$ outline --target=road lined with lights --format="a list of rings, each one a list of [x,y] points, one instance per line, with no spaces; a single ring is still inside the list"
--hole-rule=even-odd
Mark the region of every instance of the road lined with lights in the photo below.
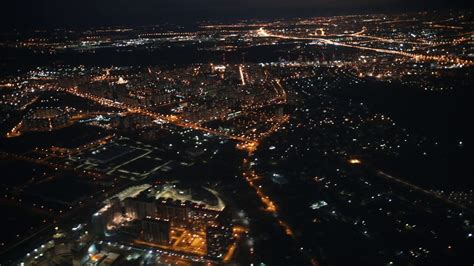
[[[323,38],[317,37],[301,37],[286,35],[274,34],[262,28],[257,31],[257,35],[261,37],[265,37],[294,40],[318,41],[324,44],[344,47],[353,48],[361,50],[373,51],[373,52],[390,54],[403,56],[407,57],[411,57],[417,61],[436,61],[440,63],[454,63],[466,66],[474,66],[474,61],[472,60],[462,59],[457,57],[441,56],[432,56],[421,54],[416,54],[394,50],[385,49],[381,48],[377,48],[354,45],[341,42],[334,41]],[[385,39],[384,41],[389,40]]]
[[[473,210],[469,208],[462,204],[452,201],[447,198],[440,195],[436,193],[422,188],[408,182],[401,179],[388,174],[382,171],[377,171],[377,174],[382,177],[386,179],[404,186],[408,187],[409,189],[421,192],[426,195],[433,197],[446,203],[457,207],[466,210],[472,211]]]
[[[243,135],[236,135],[221,131],[205,127],[200,124],[181,120],[177,115],[164,115],[143,108],[130,105],[121,102],[117,102],[109,99],[93,95],[93,94],[81,92],[76,88],[67,88],[65,91],[75,96],[90,100],[104,106],[116,108],[128,111],[128,112],[140,114],[151,117],[156,120],[160,120],[181,127],[204,132],[213,135],[244,142],[254,142],[269,135],[275,131],[281,124],[286,122],[289,118],[288,116],[283,116],[281,120],[276,123],[269,131],[253,136],[253,138]],[[281,93],[277,99],[278,104],[286,102],[286,92],[278,81],[277,83]]]
[[[250,187],[255,191],[257,195],[260,199],[264,207],[264,211],[269,212],[275,218],[277,223],[281,228],[286,235],[295,241],[298,241],[296,236],[292,228],[285,221],[278,217],[278,207],[275,202],[271,200],[269,196],[261,189],[261,186],[255,184],[254,182],[262,178],[251,167],[249,157],[255,152],[258,146],[258,143],[253,143],[237,147],[241,149],[248,151],[248,157],[243,159],[243,175]],[[312,266],[318,266],[319,264],[318,260],[307,253],[302,253],[307,256]]]
[[[241,84],[244,86],[246,85],[245,78],[244,70],[244,66],[242,65],[239,66],[239,71],[241,80]]]
[[[255,141],[243,135],[233,135],[220,131],[204,127],[196,123],[183,121],[174,115],[167,115],[159,114],[155,112],[138,107],[132,106],[124,103],[118,102],[105,98],[100,97],[87,93],[80,92],[77,88],[70,88],[65,91],[76,96],[90,100],[100,104],[104,106],[116,108],[126,110],[131,113],[135,113],[145,115],[151,117],[156,120],[160,120],[180,127],[192,129],[205,132],[210,134],[227,138],[244,142],[250,142]]]

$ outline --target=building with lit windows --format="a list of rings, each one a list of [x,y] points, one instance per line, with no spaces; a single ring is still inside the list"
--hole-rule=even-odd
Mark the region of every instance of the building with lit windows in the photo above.
[[[149,242],[161,244],[166,245],[170,244],[171,235],[170,222],[167,220],[156,218],[151,218],[149,217],[142,220],[141,223],[142,227],[141,228],[142,239]]]
[[[119,239],[126,243],[134,243],[140,247],[157,248],[171,251],[177,254],[191,254],[203,260],[222,261],[230,246],[236,240],[232,233],[233,228],[228,221],[224,203],[216,191],[203,187],[187,186],[180,183],[168,183],[157,185],[151,185],[147,184],[128,188],[106,201],[106,205],[92,216],[92,226],[97,236],[107,242],[112,238],[115,242]]]
[[[37,108],[29,111],[24,117],[22,121],[22,129],[28,131],[50,131],[68,126],[70,122],[68,112],[61,108],[51,107],[44,107],[42,108]]]

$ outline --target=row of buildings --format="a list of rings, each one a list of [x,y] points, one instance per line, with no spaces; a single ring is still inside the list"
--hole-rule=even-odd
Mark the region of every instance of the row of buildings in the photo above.
[[[108,204],[92,216],[92,224],[94,233],[101,237],[116,236],[125,230],[135,240],[151,245],[158,246],[168,249],[173,249],[180,244],[178,239],[185,243],[183,234],[188,234],[197,238],[191,237],[193,247],[181,247],[178,251],[191,253],[195,252],[209,259],[219,260],[223,258],[233,240],[232,228],[229,223],[224,221],[223,214],[225,205],[216,192],[202,187],[187,187],[176,183],[151,186],[139,192],[134,191],[134,196],[122,195],[109,200]]]

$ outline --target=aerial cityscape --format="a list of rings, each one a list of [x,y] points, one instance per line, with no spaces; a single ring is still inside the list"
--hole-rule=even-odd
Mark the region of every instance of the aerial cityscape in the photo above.
[[[424,11],[348,12],[323,15],[248,17],[225,19],[203,19],[190,22],[130,23],[6,29],[0,33],[0,150],[1,192],[0,265],[383,265],[474,265],[474,177],[472,173],[474,94],[474,23],[471,9],[428,9]]]

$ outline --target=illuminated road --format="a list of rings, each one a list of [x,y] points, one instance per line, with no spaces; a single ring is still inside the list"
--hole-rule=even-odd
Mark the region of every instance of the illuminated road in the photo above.
[[[145,115],[151,117],[156,120],[160,120],[180,127],[204,132],[213,135],[244,142],[254,142],[260,139],[268,136],[277,130],[281,124],[286,123],[290,117],[284,116],[278,121],[274,121],[275,123],[269,131],[258,134],[252,134],[252,136],[247,136],[244,134],[237,135],[205,127],[200,124],[186,121],[184,121],[177,116],[173,115],[164,115],[139,107],[126,104],[121,102],[117,102],[109,99],[93,95],[93,94],[81,92],[76,88],[67,88],[65,91],[73,95],[90,100],[104,106],[111,107],[128,111],[130,113],[135,113]],[[287,92],[283,88],[279,80],[276,80],[273,85],[277,93],[277,98],[270,104],[275,104],[286,103]],[[240,69],[242,77],[242,82],[245,83],[245,75],[243,67],[241,65]]]
[[[436,61],[442,63],[454,63],[461,64],[467,66],[474,66],[474,60],[467,60],[456,57],[442,56],[432,56],[420,54],[416,54],[393,50],[378,48],[368,47],[355,45],[329,40],[324,38],[314,37],[301,37],[286,35],[274,34],[262,28],[260,28],[256,33],[261,37],[267,37],[283,39],[294,40],[318,41],[324,44],[344,47],[353,48],[361,50],[373,51],[373,52],[390,54],[403,56],[407,57],[411,57],[417,61]],[[385,41],[390,40],[382,38]],[[374,38],[378,39],[378,37],[370,37]],[[359,35],[356,36],[360,37]]]
[[[436,193],[427,190],[410,183],[401,179],[385,173],[385,172],[381,171],[377,171],[377,174],[382,177],[393,182],[397,183],[410,189],[413,190],[420,192],[429,196],[433,197],[446,203],[457,207],[463,209],[472,211],[472,210],[463,205],[456,202],[450,200]]]
[[[256,140],[250,138],[243,135],[234,135],[224,132],[204,127],[196,123],[183,121],[176,116],[172,115],[167,115],[159,114],[155,112],[138,107],[132,106],[124,103],[113,101],[109,99],[96,96],[88,93],[84,93],[75,88],[70,88],[65,91],[76,96],[90,100],[104,106],[117,108],[120,109],[125,110],[131,113],[135,113],[145,115],[151,117],[156,120],[160,120],[181,127],[195,130],[205,132],[210,134],[244,142],[251,142]]]
[[[417,45],[430,45],[429,43],[425,42],[420,43],[418,42],[412,42],[403,40],[391,39],[380,37],[368,35],[364,35],[368,28],[364,27],[358,32],[357,32],[349,34],[326,34],[323,29],[319,29],[317,30],[322,30],[322,34],[310,35],[312,36],[319,37],[317,36],[324,37],[350,37],[363,38],[368,39],[377,40],[381,42],[394,43],[410,44]]]
[[[278,207],[274,201],[272,201],[268,195],[267,196],[261,187],[254,182],[262,178],[251,168],[249,157],[255,152],[258,146],[258,143],[253,143],[245,145],[239,146],[238,148],[248,151],[248,157],[243,159],[243,175],[249,185],[256,193],[262,203],[264,207],[264,211],[268,212],[272,214],[278,224],[287,236],[297,242],[298,240],[291,227],[285,221],[278,217]],[[312,266],[318,266],[319,264],[318,260],[307,253],[302,253],[307,256]]]
[[[246,85],[245,78],[244,70],[244,66],[242,65],[239,66],[239,71],[241,80],[241,84],[244,86]]]

